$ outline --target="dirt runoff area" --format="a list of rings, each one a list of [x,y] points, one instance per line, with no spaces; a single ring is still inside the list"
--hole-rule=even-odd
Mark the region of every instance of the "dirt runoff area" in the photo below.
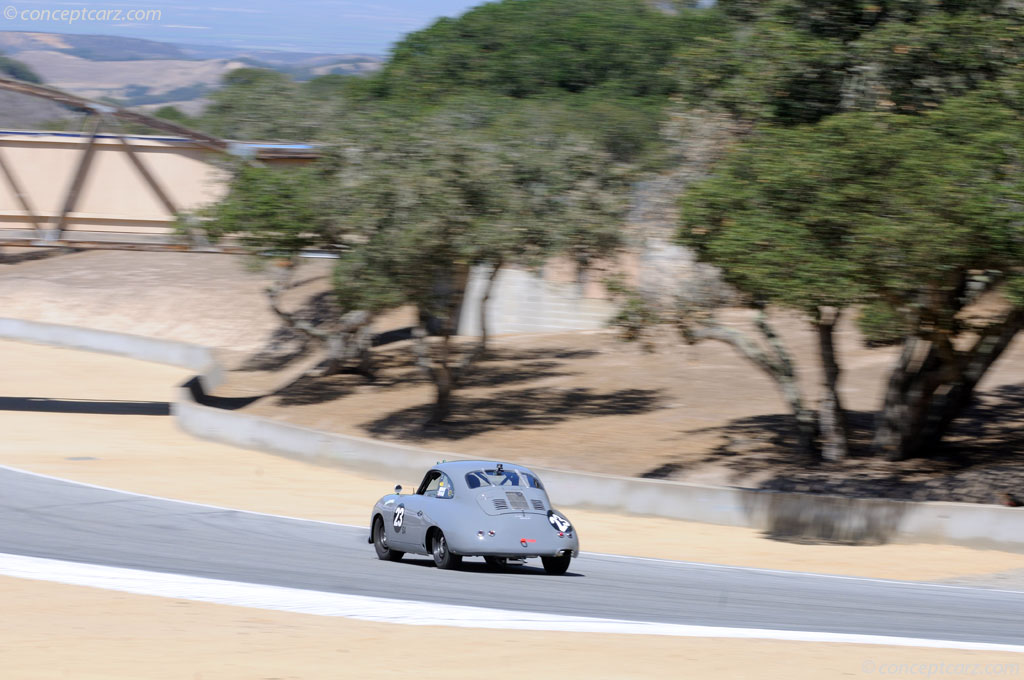
[[[383,678],[406,672],[427,678],[475,676],[481,664],[549,677],[600,679],[656,676],[753,678],[918,677],[920,668],[959,669],[954,677],[966,668],[998,668],[1011,677],[1020,670],[1020,655],[858,645],[460,629],[390,625],[157,598],[11,578],[0,578],[0,596],[5,614],[0,620],[0,652],[4,676],[22,680],[299,679],[354,677]],[[399,480],[372,478],[256,452],[195,440],[176,428],[166,410],[173,386],[188,375],[179,369],[103,355],[0,341],[5,373],[4,407],[0,411],[0,463],[42,473],[171,498],[337,522],[364,524],[373,501]],[[585,550],[864,576],[929,580],[1024,568],[1024,555],[934,545],[844,546],[800,545],[771,541],[750,530],[649,518],[639,528],[633,518],[575,510],[570,515],[580,529]]]
[[[379,371],[373,383],[353,374],[317,379],[302,376],[317,360],[269,311],[263,292],[273,272],[248,269],[244,258],[184,253],[84,252],[58,256],[10,251],[0,267],[0,301],[5,315],[192,342],[217,347],[233,370],[219,397],[240,397],[245,411],[329,431],[388,439],[466,456],[503,458],[540,466],[633,476],[782,490],[907,499],[1000,503],[1009,495],[1024,502],[1024,463],[1018,454],[1024,444],[1024,340],[1017,340],[981,383],[978,404],[958,422],[939,458],[890,463],[865,456],[873,416],[896,349],[865,347],[850,318],[841,323],[836,343],[843,368],[841,394],[850,412],[856,455],[846,462],[809,465],[795,456],[787,410],[770,380],[727,347],[713,342],[685,348],[675,336],[662,336],[651,351],[618,341],[611,331],[495,337],[491,355],[478,365],[456,397],[454,416],[443,428],[424,428],[433,392],[414,364],[408,342],[375,349]],[[776,313],[775,324],[796,358],[810,402],[818,396],[815,339],[804,320]],[[299,285],[284,297],[284,307],[322,315],[330,284],[329,262],[305,263],[296,276]],[[377,330],[392,329],[409,321],[400,313],[381,320]],[[741,327],[749,321],[743,312],[726,313],[726,321]]]
[[[987,669],[994,676],[1020,678],[1024,655],[862,645],[514,631],[476,630],[393,625],[223,606],[0,577],[0,597],[6,614],[0,619],[0,646],[4,677],[19,680],[300,680],[348,678],[455,678],[516,675],[524,677],[593,680],[660,677],[819,680],[827,678],[922,677],[921,669],[943,669],[932,677],[977,677],[970,669]]]

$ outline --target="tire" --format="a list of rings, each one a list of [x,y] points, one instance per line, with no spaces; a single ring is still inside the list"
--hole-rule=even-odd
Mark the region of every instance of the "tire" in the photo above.
[[[566,553],[560,556],[544,557],[541,558],[545,572],[550,575],[562,575],[567,572],[571,559],[571,553]]]
[[[493,569],[498,570],[503,570],[507,568],[507,558],[489,556],[485,556],[484,559],[487,565]]]
[[[400,561],[405,553],[388,548],[385,527],[382,518],[379,516],[375,518],[373,526],[373,540],[376,553],[380,560],[391,561]]]
[[[453,554],[450,550],[443,532],[439,530],[434,535],[431,547],[431,552],[435,565],[441,569],[457,569],[461,564],[462,560],[462,556]]]

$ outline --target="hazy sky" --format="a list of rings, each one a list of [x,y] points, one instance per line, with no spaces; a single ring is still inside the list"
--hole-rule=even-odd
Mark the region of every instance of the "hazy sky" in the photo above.
[[[211,0],[208,6],[194,0],[91,1],[84,0],[0,0],[0,30],[113,35],[171,42],[318,52],[385,54],[390,46],[404,34],[424,27],[441,16],[456,16],[484,0]],[[159,10],[159,17],[141,21],[124,21],[125,13]]]

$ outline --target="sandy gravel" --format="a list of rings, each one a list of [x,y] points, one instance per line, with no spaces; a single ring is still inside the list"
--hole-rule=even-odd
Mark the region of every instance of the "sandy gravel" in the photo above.
[[[423,678],[518,677],[598,680],[628,678],[730,678],[816,680],[824,678],[921,677],[920,666],[978,664],[1008,678],[1020,677],[1024,655],[876,646],[480,630],[402,626],[248,609],[134,595],[0,577],[0,597],[6,614],[0,618],[0,657],[3,661],[2,677],[20,680],[273,680],[416,677]],[[949,672],[940,677],[974,677],[978,675]]]

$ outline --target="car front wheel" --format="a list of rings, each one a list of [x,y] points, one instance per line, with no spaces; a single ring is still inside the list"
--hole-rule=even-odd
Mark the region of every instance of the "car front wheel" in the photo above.
[[[432,543],[432,555],[435,565],[441,569],[455,569],[461,564],[462,556],[451,553],[446,539],[442,531],[438,531],[436,534]]]
[[[571,559],[571,553],[566,553],[562,555],[549,557],[541,557],[542,562],[545,572],[550,575],[564,575],[568,569]]]
[[[389,561],[400,561],[405,553],[388,548],[387,540],[385,527],[382,518],[378,516],[374,521],[373,528],[373,537],[375,550],[379,559]]]

